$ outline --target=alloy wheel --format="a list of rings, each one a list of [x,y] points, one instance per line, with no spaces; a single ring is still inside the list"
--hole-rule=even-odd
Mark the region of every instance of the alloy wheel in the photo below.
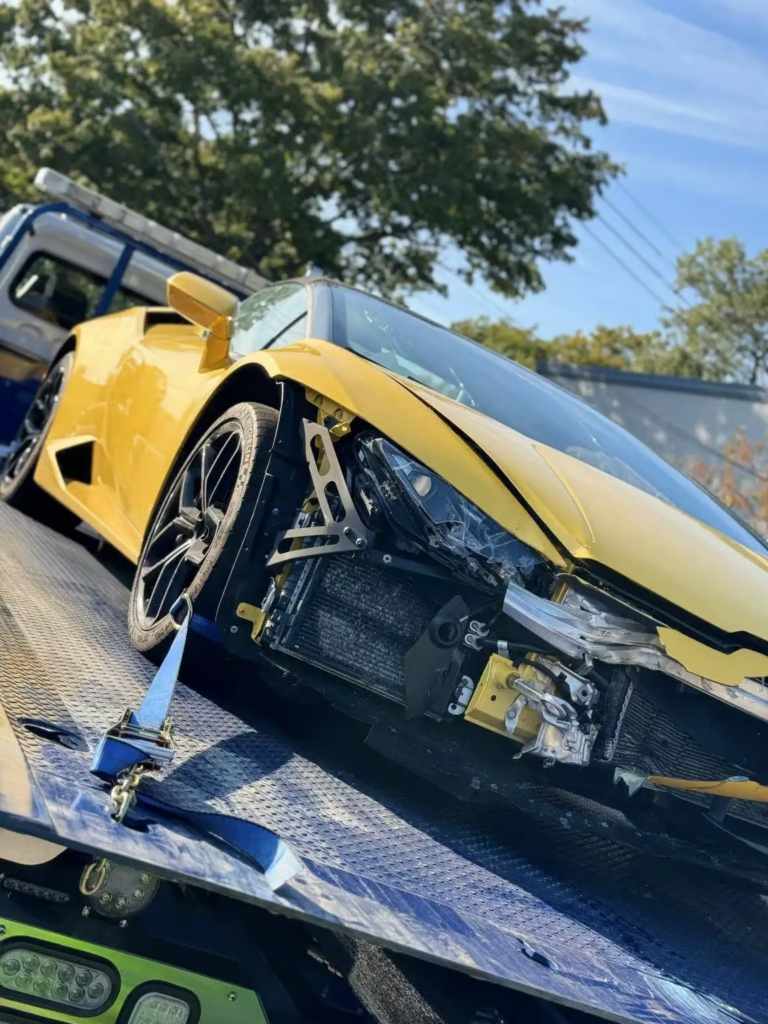
[[[143,629],[150,628],[168,613],[196,576],[220,529],[231,503],[243,460],[243,435],[239,424],[233,421],[224,424],[199,446],[176,479],[152,527],[138,571],[137,608]]]
[[[51,372],[39,389],[30,407],[27,411],[2,465],[1,485],[6,488],[12,485],[19,479],[30,460],[34,455],[54,415],[60,399],[66,374],[66,365],[60,362]]]

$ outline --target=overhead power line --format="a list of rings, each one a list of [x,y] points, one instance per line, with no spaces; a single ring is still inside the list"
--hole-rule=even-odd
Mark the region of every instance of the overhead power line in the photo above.
[[[618,179],[616,183],[627,195],[638,208],[644,213],[646,217],[656,225],[673,245],[682,252],[686,251],[684,247],[669,231],[662,221],[658,218],[638,199],[634,195],[629,189],[624,182]]]
[[[634,269],[605,242],[594,230],[589,224],[583,222],[582,227],[635,281],[663,307],[667,303],[661,296],[636,273]]]
[[[675,298],[678,304],[683,304],[689,309],[694,308],[694,303],[686,296],[678,291],[663,272],[630,241],[599,211],[597,217],[603,225]],[[666,311],[674,313],[679,311],[679,306],[672,305],[665,299],[587,223],[581,223],[584,230],[632,279]],[[441,261],[437,261],[439,266],[453,275],[459,283],[482,304],[498,313],[506,319],[510,319],[510,314],[502,305],[470,284],[454,269]],[[635,222],[622,210],[609,200],[604,198],[606,205],[661,259],[671,267],[675,265]],[[661,221],[636,198],[623,183],[618,182],[630,198],[664,233],[675,246],[682,249],[682,245],[667,230]],[[712,318],[729,333],[736,327],[748,328],[737,315],[716,315]]]
[[[602,215],[598,212],[597,217],[610,232],[659,280],[674,294],[677,300],[689,309],[694,309],[694,303],[686,296],[678,292],[659,269],[655,266]],[[583,224],[584,229],[647,293],[651,295],[669,312],[676,313],[680,311],[679,307],[671,306],[630,266],[587,224]],[[722,314],[711,309],[710,318],[715,330],[719,324],[725,337],[733,334],[733,328],[740,329],[746,333],[750,333],[750,325],[735,313]]]
[[[661,250],[658,247],[648,235],[644,232],[618,207],[607,197],[603,197],[603,202],[639,237],[666,263],[672,268],[676,270],[676,262],[672,260]]]
[[[635,257],[642,262],[645,267],[670,291],[674,294],[676,299],[680,299],[690,306],[690,304],[686,298],[680,295],[675,288],[668,280],[665,274],[660,271],[599,212],[596,216],[603,224]]]
[[[494,310],[505,318],[510,319],[510,314],[502,305],[489,296],[485,295],[472,285],[469,284],[457,271],[441,261],[437,260],[437,265],[452,274],[460,284],[475,296],[479,302]]]

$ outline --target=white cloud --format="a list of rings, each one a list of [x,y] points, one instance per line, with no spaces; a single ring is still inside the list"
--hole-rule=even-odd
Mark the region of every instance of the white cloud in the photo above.
[[[622,122],[672,133],[762,151],[768,150],[768,107],[739,116],[722,108],[700,107],[673,99],[667,95],[615,84],[607,80],[574,76],[570,84],[579,89],[592,89],[601,97],[610,121]]]
[[[703,10],[710,10],[729,21],[743,26],[747,22],[768,28],[768,4],[763,0],[694,0]]]
[[[763,209],[768,208],[768,191],[765,187],[765,175],[758,169],[730,165],[726,168],[708,166],[701,163],[669,159],[658,155],[636,154],[624,158],[631,169],[633,182],[637,180],[656,185],[666,185],[700,195],[724,199],[747,207]]]
[[[768,148],[768,61],[749,48],[723,34],[691,23],[679,16],[659,11],[641,0],[572,0],[568,12],[590,18],[590,29],[584,41],[589,55],[583,66],[591,74],[575,81],[576,85],[586,82],[603,96],[610,118],[664,131],[761,150]],[[768,25],[768,1],[734,0],[743,7],[764,3]],[[711,4],[724,4],[733,0],[707,0]]]

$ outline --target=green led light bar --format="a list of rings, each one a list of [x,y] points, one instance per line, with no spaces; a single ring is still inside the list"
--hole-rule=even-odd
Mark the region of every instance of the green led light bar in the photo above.
[[[14,1011],[35,1021],[65,1024],[242,1024],[269,1024],[258,996],[251,990],[171,966],[3,918],[0,923],[0,1018],[3,1010]]]

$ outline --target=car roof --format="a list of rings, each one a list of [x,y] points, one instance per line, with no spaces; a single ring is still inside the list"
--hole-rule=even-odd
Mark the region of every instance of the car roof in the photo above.
[[[451,327],[423,315],[405,306],[374,293],[325,275],[313,274],[299,277],[289,278],[278,281],[271,282],[266,287],[284,284],[299,284],[309,287],[343,288],[367,296],[438,328],[473,344],[479,343],[456,331]]]

